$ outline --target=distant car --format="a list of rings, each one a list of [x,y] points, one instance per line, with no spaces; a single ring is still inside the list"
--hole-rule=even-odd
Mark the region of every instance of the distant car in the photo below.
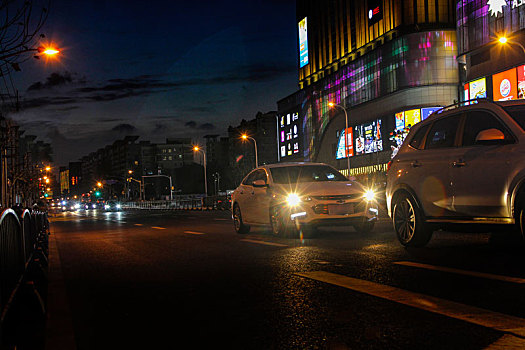
[[[391,164],[387,174],[386,196],[388,213],[392,217],[394,229],[401,244],[407,246],[424,246],[431,238],[433,231],[440,229],[456,231],[472,230],[474,227],[481,232],[505,229],[521,231],[522,238],[525,231],[525,103],[521,101],[492,102],[481,100],[461,106],[455,105],[437,112],[413,127]]]
[[[104,205],[105,212],[106,211],[120,211],[121,209],[121,204],[114,201],[107,201]]]
[[[236,232],[241,233],[248,233],[251,225],[263,225],[270,226],[274,235],[295,235],[299,230],[305,234],[313,234],[318,226],[351,225],[359,232],[368,232],[372,230],[377,218],[378,210],[373,191],[365,189],[359,182],[348,179],[334,168],[325,163],[285,163],[262,166],[249,173],[232,195],[232,215]]]

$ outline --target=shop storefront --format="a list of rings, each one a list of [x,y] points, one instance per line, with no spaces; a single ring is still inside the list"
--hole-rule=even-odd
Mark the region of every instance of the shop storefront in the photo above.
[[[462,0],[457,2],[458,63],[460,67],[462,89],[461,100],[469,100],[479,98],[486,98],[495,101],[525,99],[525,74],[524,70],[525,58],[525,1]]]
[[[439,0],[440,7],[432,5],[416,7],[413,1],[351,1],[339,0],[334,3],[334,8],[315,8],[315,2],[298,1],[299,78],[301,90],[277,103],[279,112],[282,116],[298,105],[296,125],[288,125],[285,117],[284,133],[279,135],[281,141],[287,142],[287,137],[294,137],[294,126],[298,126],[297,136],[301,139],[296,145],[278,144],[278,152],[283,155],[280,161],[299,160],[329,163],[349,175],[358,176],[384,172],[392,154],[403,140],[411,126],[424,119],[439,107],[451,104],[458,99],[458,85],[457,43],[454,16],[455,8],[452,2]],[[344,25],[329,28],[332,34],[321,29],[324,25],[330,25],[331,18]],[[329,104],[336,104],[339,108],[332,108]]]

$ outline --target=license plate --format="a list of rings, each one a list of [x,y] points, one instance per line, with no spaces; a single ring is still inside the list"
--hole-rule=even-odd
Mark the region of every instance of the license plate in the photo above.
[[[340,215],[353,214],[354,210],[354,207],[352,203],[349,203],[345,204],[340,204],[328,205],[328,209],[329,215]]]

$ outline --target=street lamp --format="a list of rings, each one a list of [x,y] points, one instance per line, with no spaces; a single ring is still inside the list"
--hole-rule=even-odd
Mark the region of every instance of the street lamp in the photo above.
[[[503,45],[509,44],[512,45],[518,45],[525,54],[525,48],[520,42],[510,40],[504,35],[498,38],[498,42]]]
[[[257,144],[255,139],[245,134],[242,134],[241,137],[242,140],[247,140],[249,139],[253,141],[254,143],[255,151],[255,155],[256,169],[258,166],[258,157]]]
[[[50,47],[45,47],[41,46],[37,48],[29,48],[22,50],[14,52],[1,56],[0,55],[0,60],[4,60],[8,58],[29,52],[37,52],[41,54],[43,54],[49,57],[53,56],[61,52],[60,51],[60,50],[56,48]]]
[[[350,175],[350,158],[348,154],[347,155],[348,147],[348,116],[347,112],[345,108],[333,102],[328,102],[328,106],[332,108],[339,108],[343,110],[345,115],[345,129],[344,133],[345,137],[345,155],[347,158],[347,176],[349,179]]]
[[[204,150],[197,146],[194,146],[193,148],[194,152],[202,152],[203,156],[204,175],[205,194],[206,197],[207,195],[207,183],[206,164],[206,153]]]

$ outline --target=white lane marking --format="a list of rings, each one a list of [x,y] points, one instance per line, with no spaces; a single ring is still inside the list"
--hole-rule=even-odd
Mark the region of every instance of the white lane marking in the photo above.
[[[313,272],[296,273],[295,275],[338,286],[401,304],[431,312],[485,327],[510,334],[521,338],[525,338],[525,319],[475,307],[434,297],[389,286],[345,276],[322,271],[311,271]]]
[[[406,261],[401,261],[397,262],[394,262],[394,264],[411,267],[421,268],[435,271],[439,271],[470,276],[482,278],[502,281],[521,284],[525,283],[525,279],[521,278],[492,274],[473,271],[464,270],[446,267],[424,264]]]
[[[193,231],[184,231],[184,233],[196,235],[204,235],[205,233]]]
[[[161,230],[165,230],[167,228],[154,226],[150,228]]]
[[[240,240],[243,242],[245,242],[258,244],[271,246],[284,247],[288,247],[288,245],[278,243],[262,241],[260,240],[242,239]]]

